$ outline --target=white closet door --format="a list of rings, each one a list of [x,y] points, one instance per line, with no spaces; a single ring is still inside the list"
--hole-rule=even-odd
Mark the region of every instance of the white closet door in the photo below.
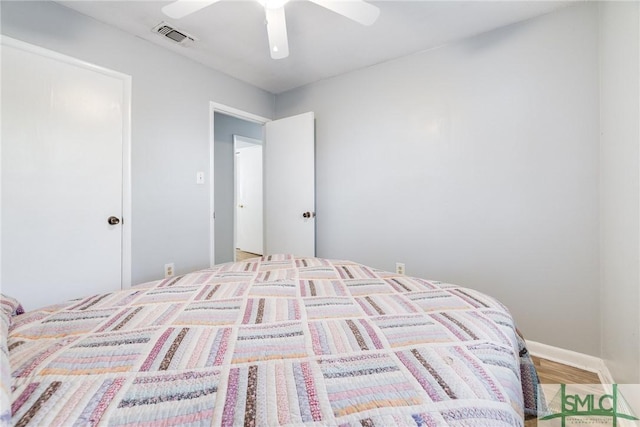
[[[236,149],[236,202],[236,218],[237,224],[236,247],[244,251],[256,254],[263,254],[263,166],[262,145]]]
[[[116,290],[122,288],[123,204],[123,138],[128,112],[127,82],[122,78],[103,73],[99,69],[42,51],[2,44],[2,264],[1,277],[2,291],[19,299],[28,310],[70,299]]]

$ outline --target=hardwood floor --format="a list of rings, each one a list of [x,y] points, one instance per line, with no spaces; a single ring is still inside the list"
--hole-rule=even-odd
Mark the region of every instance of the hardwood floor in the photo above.
[[[243,261],[247,259],[258,257],[260,257],[263,255],[243,251],[239,249],[236,249],[236,261]]]
[[[541,383],[552,384],[600,384],[600,379],[596,373],[584,370],[534,356],[531,356],[539,376]]]
[[[600,384],[600,378],[596,373],[577,368],[534,356],[531,356],[539,376],[540,383],[545,384]],[[525,427],[536,427],[538,423],[536,419],[525,421]]]

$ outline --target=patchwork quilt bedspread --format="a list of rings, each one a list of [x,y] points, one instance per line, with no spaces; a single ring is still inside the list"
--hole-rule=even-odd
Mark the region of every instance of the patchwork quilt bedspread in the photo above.
[[[518,341],[510,314],[498,301],[480,292],[448,284],[389,273],[351,262],[280,255],[220,265],[210,269],[12,316],[6,338],[11,376],[11,423],[18,426],[35,425],[86,426],[90,425],[129,426],[181,425],[262,426],[298,425],[333,426],[523,426],[523,410]]]

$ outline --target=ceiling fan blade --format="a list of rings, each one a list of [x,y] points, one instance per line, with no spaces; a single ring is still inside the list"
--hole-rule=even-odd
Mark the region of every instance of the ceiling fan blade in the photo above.
[[[184,17],[206,7],[221,0],[178,0],[165,6],[161,9],[164,14],[170,17],[175,19],[179,19]]]
[[[310,1],[357,22],[364,25],[372,25],[377,19],[380,13],[379,8],[362,0],[310,0]]]
[[[286,23],[284,6],[276,8],[265,7],[267,25],[267,29],[271,56],[272,59],[279,59],[286,58],[289,54]]]

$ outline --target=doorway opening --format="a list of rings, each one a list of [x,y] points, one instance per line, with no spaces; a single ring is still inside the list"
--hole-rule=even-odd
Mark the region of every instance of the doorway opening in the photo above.
[[[263,128],[268,119],[250,114],[233,108],[211,102],[210,109],[211,132],[210,139],[210,186],[211,190],[210,199],[210,265],[236,261],[236,239],[239,234],[245,235],[252,232],[244,230],[241,217],[240,229],[237,228],[237,210],[238,203],[236,199],[236,137],[242,136],[248,141],[263,141]],[[261,229],[253,232],[263,233]]]
[[[241,135],[263,141],[263,234],[262,253],[279,253],[307,257],[315,257],[315,116],[313,112],[272,120],[219,104],[210,102],[210,266],[235,260],[234,214],[236,204],[234,198],[234,152],[233,135]],[[233,129],[229,124],[248,127],[244,129]]]
[[[247,137],[239,135],[234,135],[234,150],[235,154],[234,161],[234,248],[235,261],[264,255],[263,237],[263,151],[262,140]]]

